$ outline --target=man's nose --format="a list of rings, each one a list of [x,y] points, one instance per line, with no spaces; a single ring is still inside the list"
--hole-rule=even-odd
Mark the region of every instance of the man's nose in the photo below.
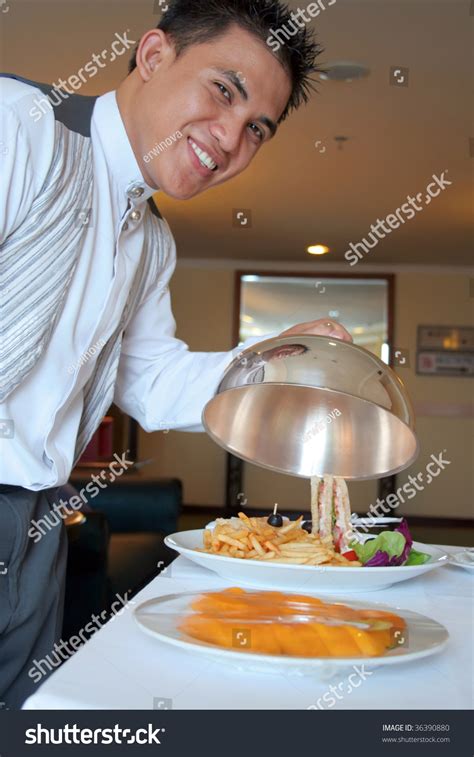
[[[231,154],[237,151],[241,140],[244,127],[243,123],[233,118],[224,119],[223,118],[211,125],[210,131],[213,137],[218,141],[221,148],[224,151]]]

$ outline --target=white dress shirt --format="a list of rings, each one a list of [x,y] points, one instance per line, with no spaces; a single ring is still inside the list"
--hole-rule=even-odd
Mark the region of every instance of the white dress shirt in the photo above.
[[[68,480],[73,465],[75,444],[83,406],[83,389],[92,372],[98,352],[118,325],[144,243],[143,215],[147,208],[147,200],[156,190],[145,183],[128,139],[113,91],[97,98],[92,116],[91,135],[95,185],[91,219],[62,310],[45,351],[33,369],[0,406],[0,482],[37,490],[63,484]],[[184,342],[176,339],[168,285],[176,264],[175,244],[166,220],[159,220],[161,233],[159,249],[152,251],[158,256],[160,272],[157,285],[145,294],[124,335],[114,397],[115,403],[148,431],[165,428],[200,431],[202,409],[215,392],[227,364],[245,347],[260,341],[263,337],[249,339],[240,347],[228,352],[192,353]],[[38,90],[22,82],[0,78],[1,136],[2,157],[0,243],[17,229],[47,175],[53,153],[55,120],[50,110],[37,122],[30,115]],[[143,191],[139,197],[131,189]]]

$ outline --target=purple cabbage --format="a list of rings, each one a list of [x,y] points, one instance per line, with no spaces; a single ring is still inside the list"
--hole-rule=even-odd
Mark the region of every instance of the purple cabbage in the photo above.
[[[399,556],[390,557],[385,551],[379,550],[365,563],[365,567],[381,567],[392,566],[394,567],[403,565],[406,561],[410,553],[413,542],[413,539],[410,533],[406,519],[403,519],[399,526],[394,531],[402,534],[405,539],[405,545],[402,552]]]
[[[374,567],[399,566],[403,563],[402,556],[394,557],[390,558],[388,554],[382,550],[378,550],[369,561],[364,564],[365,567]]]

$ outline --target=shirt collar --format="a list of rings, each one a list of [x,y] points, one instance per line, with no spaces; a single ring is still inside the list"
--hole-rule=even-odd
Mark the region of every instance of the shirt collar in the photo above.
[[[120,195],[137,203],[145,201],[159,190],[149,186],[144,180],[132,148],[118,107],[115,91],[111,91],[97,98],[93,114],[92,122],[98,133],[109,172],[117,185]]]

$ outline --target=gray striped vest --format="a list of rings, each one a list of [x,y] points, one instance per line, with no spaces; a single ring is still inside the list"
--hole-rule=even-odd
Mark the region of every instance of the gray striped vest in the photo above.
[[[47,178],[26,219],[0,246],[0,402],[4,401],[32,370],[45,349],[60,314],[76,265],[87,226],[77,221],[77,208],[90,208],[92,204],[93,176],[91,153],[90,126],[96,97],[73,95],[53,106],[55,118],[55,153]],[[145,215],[145,245],[129,296],[118,326],[99,354],[93,373],[83,391],[84,405],[75,448],[75,465],[112,402],[123,334],[135,311],[149,282],[156,276],[159,262],[150,251],[158,248],[159,225],[154,216],[162,218],[151,198],[148,211]],[[23,81],[48,94],[52,87],[8,74],[0,74]],[[56,252],[51,260],[51,249]],[[74,173],[74,183],[69,180]]]

